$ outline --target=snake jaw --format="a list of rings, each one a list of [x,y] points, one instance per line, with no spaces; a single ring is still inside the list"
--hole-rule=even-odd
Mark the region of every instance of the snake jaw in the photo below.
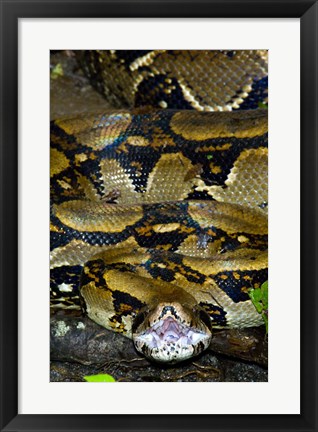
[[[210,343],[212,335],[210,330],[204,322],[195,320],[195,324],[190,325],[190,323],[175,316],[173,308],[171,312],[162,317],[148,328],[134,331],[133,338],[136,349],[150,359],[160,362],[175,363],[186,360],[198,354],[207,348]]]

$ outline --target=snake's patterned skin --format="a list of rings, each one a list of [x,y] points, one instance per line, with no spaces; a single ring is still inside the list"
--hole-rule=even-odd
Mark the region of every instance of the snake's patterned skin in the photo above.
[[[51,299],[52,307],[85,308],[88,316],[102,326],[133,338],[136,348],[146,356],[158,361],[176,362],[198,354],[209,345],[213,327],[244,327],[262,325],[262,319],[251,302],[247,290],[260,286],[267,278],[267,110],[222,112],[204,112],[174,109],[159,110],[148,107],[89,114],[56,120],[51,125]],[[171,97],[163,101],[169,105],[174,101],[176,86],[189,89],[182,94],[186,109],[190,99],[184,97],[196,81],[189,65],[189,55],[197,68],[207,75],[207,59],[215,59],[217,66],[224,64],[219,59],[228,59],[225,89],[230,92],[236,81],[236,93],[243,100],[221,105],[218,93],[214,102],[197,91],[194,106],[203,111],[228,110],[244,104],[244,93],[256,95],[257,83],[266,79],[266,53],[262,52],[141,52],[126,54],[114,51],[77,53],[89,74],[95,73],[104,92],[106,87],[125,87],[128,78],[131,94],[124,92],[128,102],[130,97],[140,100],[140,86],[152,82],[153,96],[169,88],[160,86],[164,78],[171,91],[163,93]],[[230,64],[240,79],[227,77],[231,70]],[[180,60],[188,66],[187,72],[181,72]],[[95,59],[99,59],[101,74],[99,75]],[[114,101],[124,97],[115,91]],[[265,91],[258,92],[266,103]],[[176,69],[171,72],[174,57]],[[156,86],[151,80],[157,76]],[[150,105],[146,98],[142,104]],[[132,73],[139,69],[138,76]]]
[[[267,89],[268,85],[267,70],[268,52],[264,50],[178,51],[174,50],[136,51],[80,51],[76,53],[86,73],[97,87],[116,108],[128,108],[149,105],[158,108],[187,109],[194,109],[198,111],[229,111],[240,108],[244,110],[258,108],[260,102],[267,103]]]

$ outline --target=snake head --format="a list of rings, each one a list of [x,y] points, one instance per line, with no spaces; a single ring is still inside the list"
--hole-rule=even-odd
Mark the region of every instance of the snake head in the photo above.
[[[133,335],[133,339],[136,349],[150,359],[160,362],[175,363],[188,359],[200,353],[208,347],[212,338],[211,320],[207,313],[201,308],[197,306],[191,308],[176,302],[169,303],[161,303],[151,309],[147,308],[140,311],[135,318],[132,328]]]

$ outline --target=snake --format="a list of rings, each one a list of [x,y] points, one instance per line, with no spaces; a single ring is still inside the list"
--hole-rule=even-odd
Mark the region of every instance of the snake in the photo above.
[[[267,166],[268,162],[268,131],[267,110],[262,108],[267,101],[267,53],[263,51],[135,51],[77,51],[78,61],[93,85],[113,103],[114,109],[65,117],[51,122],[50,191],[51,200],[50,233],[50,272],[51,308],[81,309],[97,324],[133,340],[136,350],[151,361],[172,364],[197,356],[209,347],[214,328],[243,328],[263,325],[263,318],[252,303],[249,291],[260,287],[268,278]]]

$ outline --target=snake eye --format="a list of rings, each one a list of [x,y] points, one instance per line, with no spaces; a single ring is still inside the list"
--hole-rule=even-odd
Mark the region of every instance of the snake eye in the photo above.
[[[202,309],[199,313],[199,316],[202,322],[211,330],[212,328],[212,323],[209,315],[203,310]]]
[[[132,324],[132,332],[134,333],[139,326],[143,323],[148,313],[148,311],[147,310],[143,310],[139,312],[134,319],[134,320]]]
[[[212,330],[212,324],[211,319],[207,312],[203,309],[201,308],[197,308],[196,307],[195,312],[199,314],[198,315],[199,319],[206,325],[209,330]]]

